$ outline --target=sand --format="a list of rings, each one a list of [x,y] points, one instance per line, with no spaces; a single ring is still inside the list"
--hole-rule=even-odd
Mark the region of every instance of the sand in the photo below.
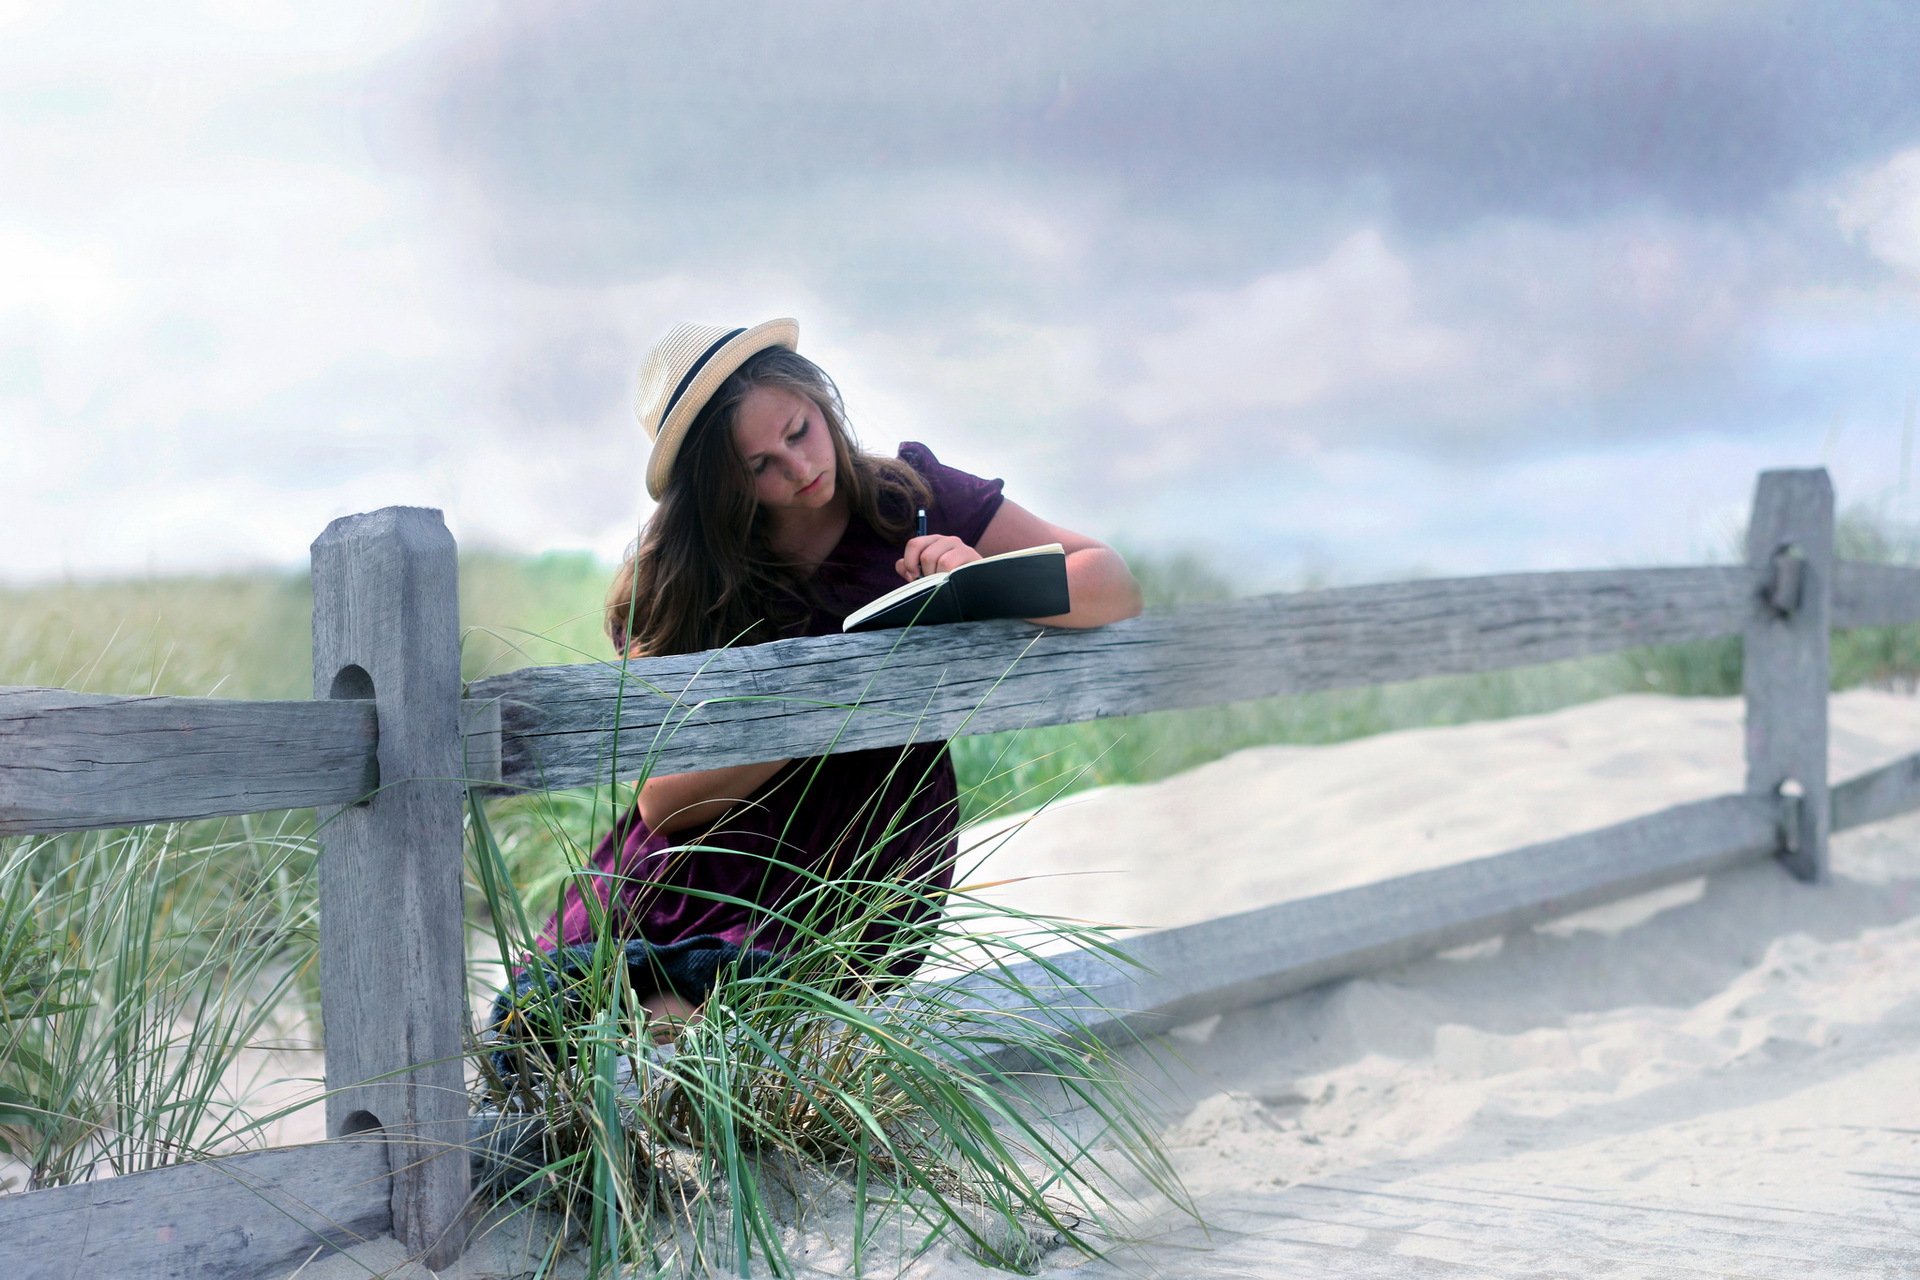
[[[1490,1242],[1471,1216],[1498,1200],[1502,1222],[1552,1188],[1566,1204],[1701,1206],[1700,1222],[1733,1205],[1743,1213],[1842,1213],[1863,1232],[1920,1228],[1920,816],[1837,836],[1832,884],[1809,888],[1772,865],[1749,866],[1580,914],[1499,940],[1182,1028],[1168,1040],[1181,1059],[1134,1057],[1158,1085],[1167,1141],[1203,1215],[1234,1228],[1202,1236],[1178,1215],[1142,1202],[1143,1244],[1119,1265],[1048,1255],[1045,1274],[1304,1275],[1297,1239],[1249,1228],[1249,1205],[1286,1203],[1285,1215],[1328,1187],[1479,1188],[1392,1249],[1413,1261],[1538,1275],[1521,1244]],[[1058,803],[987,844],[979,877],[1032,876],[1001,892],[1025,908],[1160,928],[1472,858],[1737,789],[1741,775],[1739,702],[1636,696],[1510,721],[1398,733],[1330,747],[1254,749],[1154,785],[1106,789]],[[1832,769],[1838,780],[1920,749],[1920,700],[1898,693],[1853,690],[1833,698]],[[1634,1246],[1708,1274],[1729,1274],[1729,1244],[1699,1230]],[[795,1233],[822,1275],[844,1265],[829,1204]],[[513,1275],[527,1266],[504,1232],[481,1243],[454,1275]],[[404,1263],[390,1243],[308,1267],[309,1277],[360,1276]],[[995,1273],[954,1249],[900,1263],[902,1274],[951,1280]]]

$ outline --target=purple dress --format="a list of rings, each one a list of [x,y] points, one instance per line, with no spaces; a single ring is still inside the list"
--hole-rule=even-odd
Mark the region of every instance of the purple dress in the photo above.
[[[783,909],[817,929],[829,917],[816,908],[815,877],[916,882],[938,893],[950,887],[957,825],[957,784],[944,742],[850,752],[792,761],[705,832],[661,836],[650,831],[634,804],[599,843],[589,864],[602,875],[579,878],[540,940],[548,949],[592,942],[595,929],[580,886],[590,886],[610,915],[614,935],[662,947],[698,938],[744,949],[787,952],[804,932],[773,914]],[[846,615],[902,583],[894,567],[902,549],[856,515],[813,579],[817,600],[798,635],[837,634]],[[1002,481],[986,480],[940,464],[923,444],[903,443],[898,456],[925,479],[931,491],[928,529],[975,545],[1002,503]],[[867,925],[864,940],[882,949],[897,929],[932,912],[922,903]],[[888,967],[903,977],[918,959],[894,959]]]

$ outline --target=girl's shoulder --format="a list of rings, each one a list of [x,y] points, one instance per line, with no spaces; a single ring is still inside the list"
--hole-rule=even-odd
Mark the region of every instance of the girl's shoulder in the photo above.
[[[987,479],[941,462],[926,444],[916,441],[906,441],[899,444],[897,451],[898,459],[914,470],[928,485],[938,491],[942,485],[970,486],[1003,486],[1003,481],[997,478]]]
[[[952,533],[970,544],[976,541],[1003,501],[1004,482],[998,478],[985,478],[941,462],[924,443],[908,440],[898,446],[898,458],[922,478],[930,493],[930,525],[937,531]]]
[[[904,441],[899,444],[897,450],[898,459],[926,478],[930,470],[941,465],[929,447],[918,441]]]

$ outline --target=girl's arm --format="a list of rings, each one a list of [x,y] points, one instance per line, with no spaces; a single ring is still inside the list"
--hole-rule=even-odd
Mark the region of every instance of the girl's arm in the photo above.
[[[652,832],[665,833],[712,823],[763,785],[790,761],[782,760],[716,769],[650,777],[642,784],[639,800],[640,815]]]
[[[927,573],[948,571],[969,561],[1057,541],[1067,551],[1066,564],[1072,606],[1068,613],[1034,620],[1043,624],[1060,627],[1088,627],[1102,625],[1140,614],[1142,607],[1141,591],[1121,556],[1097,540],[1043,520],[1012,501],[1003,501],[974,548],[947,534],[910,539],[896,568],[909,580]]]

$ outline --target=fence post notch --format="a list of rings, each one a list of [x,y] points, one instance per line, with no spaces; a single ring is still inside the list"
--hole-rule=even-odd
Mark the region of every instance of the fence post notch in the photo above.
[[[1827,768],[1831,601],[1834,567],[1834,495],[1825,469],[1763,471],[1758,479],[1746,546],[1747,561],[1757,575],[1754,600],[1744,632],[1743,682],[1748,793],[1779,796],[1782,827],[1779,858],[1797,878],[1815,882],[1827,879],[1830,806]]]
[[[314,698],[372,698],[376,711],[379,790],[362,803],[318,813],[322,1004],[325,1032],[327,1134],[332,1139],[381,1130],[389,1149],[394,1233],[410,1253],[437,1270],[460,1256],[469,1190],[462,1035],[466,1026],[462,881],[462,806],[457,577],[454,541],[436,510],[394,507],[335,520],[312,546]]]

